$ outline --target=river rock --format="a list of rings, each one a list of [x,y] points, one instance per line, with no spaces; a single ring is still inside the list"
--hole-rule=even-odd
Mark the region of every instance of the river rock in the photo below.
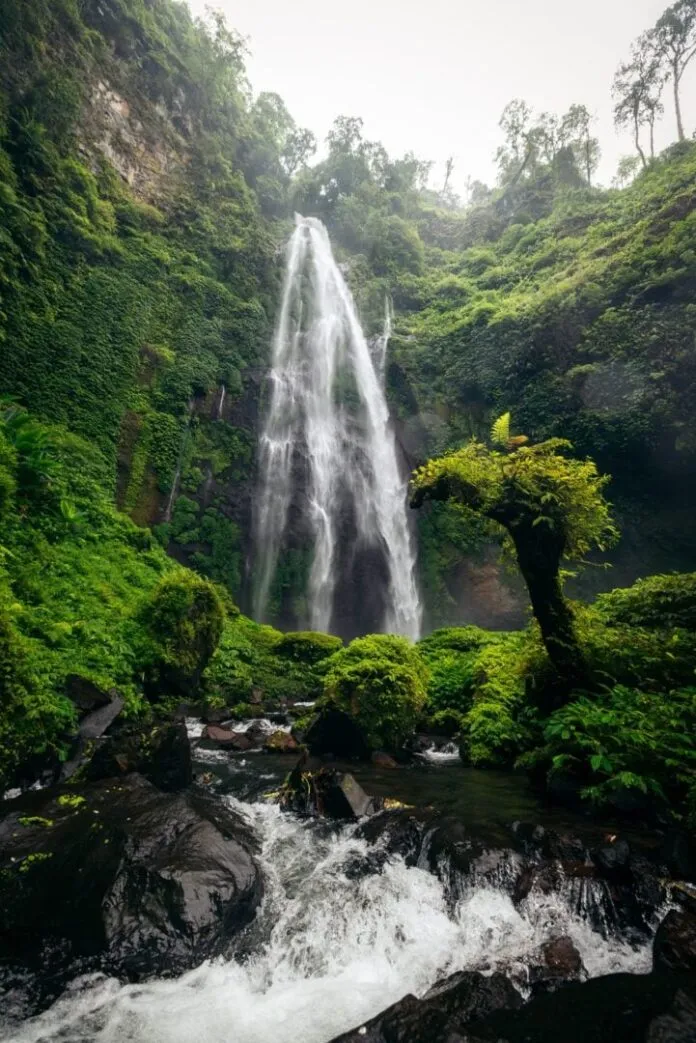
[[[485,976],[477,972],[459,972],[437,984],[421,999],[408,995],[372,1020],[335,1039],[332,1043],[441,1043],[462,1038],[459,1034],[479,1019],[499,1009],[518,1010],[522,1004],[521,998],[510,982],[500,974]]]
[[[146,727],[131,726],[120,730],[116,735],[107,738],[97,745],[86,768],[85,777],[91,781],[120,777],[134,773],[142,775],[164,792],[175,792],[191,785],[193,775],[190,745],[185,725],[181,722],[150,725]]]
[[[137,774],[118,780],[107,780],[92,785],[28,794],[9,804],[0,824],[0,946],[3,964],[43,972],[46,989],[59,989],[73,973],[97,970],[134,979],[175,974],[226,951],[234,934],[251,920],[262,896],[261,876],[255,858],[255,843],[246,826],[230,809],[201,794],[164,794]]]
[[[692,1018],[696,996],[696,980],[690,975],[661,972],[647,975],[613,974],[583,982],[571,983],[556,991],[536,996],[520,1010],[498,1010],[471,1024],[463,1036],[464,1043],[696,1043],[696,1026]],[[453,1037],[460,1043],[461,1037]]]
[[[289,733],[281,730],[277,730],[270,734],[262,745],[265,752],[279,754],[297,754],[299,747],[297,740]]]
[[[529,969],[529,982],[535,994],[542,991],[550,991],[570,981],[579,981],[585,972],[581,957],[572,939],[567,936],[560,936],[542,945],[536,960],[532,959]]]
[[[204,728],[199,745],[203,748],[224,748],[242,752],[248,751],[255,745],[251,736],[246,732],[237,732],[211,723]]]
[[[599,848],[592,851],[591,856],[594,863],[606,876],[619,877],[625,876],[629,870],[631,854],[629,846],[625,840],[616,838]]]
[[[654,939],[653,950],[655,967],[670,970],[696,971],[696,914],[686,908],[672,909],[659,926]]]
[[[383,803],[379,798],[368,796],[352,775],[324,767],[317,771],[310,771],[308,757],[306,751],[288,776],[282,790],[281,801],[282,806],[299,814],[352,820],[371,815],[381,809]]]
[[[305,734],[304,741],[311,753],[316,756],[332,755],[339,758],[364,760],[369,759],[370,753],[369,745],[362,731],[350,716],[335,708],[329,708],[324,710],[316,717]]]
[[[381,768],[395,769],[399,766],[396,760],[389,754],[383,751],[374,751],[371,756],[371,763],[375,766]]]

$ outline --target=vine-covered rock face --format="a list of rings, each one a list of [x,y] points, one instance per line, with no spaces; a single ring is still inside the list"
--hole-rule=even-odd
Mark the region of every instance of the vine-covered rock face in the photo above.
[[[261,876],[254,856],[254,841],[246,826],[233,812],[202,794],[163,794],[137,774],[121,780],[109,780],[86,787],[32,794],[7,804],[7,811],[0,823],[0,948],[5,971],[51,967],[42,1001],[46,1002],[78,971],[96,969],[134,979],[178,973],[227,949],[235,933],[250,921],[262,896]]]

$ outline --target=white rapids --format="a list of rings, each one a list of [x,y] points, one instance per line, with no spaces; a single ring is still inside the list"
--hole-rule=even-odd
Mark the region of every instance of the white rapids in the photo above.
[[[257,585],[255,595],[255,618],[263,620],[299,475],[308,495],[303,501],[314,547],[307,594],[311,628],[322,631],[330,630],[336,583],[336,557],[341,513],[348,502],[354,512],[359,544],[382,549],[387,563],[388,583],[383,631],[418,638],[421,624],[421,608],[416,579],[415,553],[407,516],[407,479],[400,469],[395,438],[381,381],[392,316],[388,309],[377,358],[373,360],[350,292],[334,258],[327,231],[319,220],[297,216],[295,231],[289,243],[279,319],[274,339],[269,412],[260,442],[261,485],[256,523]]]
[[[233,1043],[322,1043],[370,1018],[409,992],[422,995],[438,978],[461,969],[504,970],[523,980],[525,959],[549,938],[570,934],[591,976],[619,971],[647,972],[651,963],[650,943],[635,947],[617,938],[603,938],[560,894],[532,895],[516,909],[508,895],[485,882],[465,887],[453,910],[440,879],[424,869],[406,866],[401,857],[390,858],[381,874],[346,873],[346,866],[369,853],[370,846],[356,835],[355,827],[336,827],[299,820],[267,804],[246,805],[227,797],[263,838],[260,858],[266,882],[266,895],[245,949],[254,953],[244,961],[210,961],[178,978],[127,986],[98,975],[79,980],[49,1011],[18,1026],[0,1028],[0,1039],[14,1043]]]

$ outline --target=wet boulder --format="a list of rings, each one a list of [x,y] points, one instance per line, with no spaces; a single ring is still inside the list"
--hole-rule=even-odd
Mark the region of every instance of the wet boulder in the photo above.
[[[374,751],[371,756],[371,763],[376,767],[380,768],[395,769],[399,766],[396,760],[389,754],[383,751]]]
[[[313,756],[332,756],[344,759],[368,760],[370,756],[370,747],[362,730],[349,715],[340,710],[331,707],[323,710],[315,719],[306,732],[304,741]]]
[[[281,730],[277,730],[268,735],[263,745],[263,750],[268,753],[283,754],[297,754],[299,750],[299,744],[295,738],[288,732]]]
[[[348,820],[354,820],[375,814],[383,805],[379,798],[368,796],[352,775],[324,767],[317,771],[307,770],[308,760],[304,754],[287,779],[281,792],[281,806],[300,814]]]
[[[239,732],[213,724],[209,724],[204,729],[198,745],[204,749],[216,749],[221,748],[239,752],[246,752],[254,746],[254,740],[245,732]]]
[[[580,954],[571,938],[566,935],[550,940],[541,946],[536,958],[532,959],[529,968],[529,983],[532,987],[534,994],[555,989],[567,982],[580,980],[586,975]]]
[[[421,999],[408,995],[372,1020],[335,1039],[332,1043],[433,1043],[437,1041],[459,1040],[469,1025],[494,1011],[502,1009],[517,1010],[522,1006],[522,999],[510,982],[500,974],[485,976],[478,972],[459,972],[438,983]]]
[[[655,967],[667,970],[696,972],[696,914],[688,908],[672,909],[659,926],[654,939],[653,950]]]
[[[227,950],[235,934],[251,920],[262,896],[261,877],[255,857],[255,842],[246,825],[231,810],[202,793],[163,794],[137,774],[123,779],[30,794],[8,803],[0,825],[0,964],[42,973],[47,999],[77,972],[98,970],[136,980],[148,977],[175,974]]]
[[[556,991],[536,996],[520,1010],[498,1010],[467,1026],[463,1039],[468,1043],[695,1043],[693,1012],[696,1008],[696,980],[690,975],[661,972],[647,975],[613,974],[582,982],[571,983]]]
[[[176,792],[190,785],[193,777],[190,745],[185,725],[181,722],[152,724],[147,726],[130,726],[119,730],[117,734],[101,740],[95,747],[85,771],[85,777],[91,781],[121,777],[135,773],[143,776],[158,788],[166,792]]]

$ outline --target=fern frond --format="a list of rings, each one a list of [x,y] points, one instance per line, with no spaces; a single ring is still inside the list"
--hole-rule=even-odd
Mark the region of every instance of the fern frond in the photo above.
[[[491,442],[495,445],[507,448],[510,437],[510,427],[511,415],[509,411],[497,418],[492,426],[491,433]]]

